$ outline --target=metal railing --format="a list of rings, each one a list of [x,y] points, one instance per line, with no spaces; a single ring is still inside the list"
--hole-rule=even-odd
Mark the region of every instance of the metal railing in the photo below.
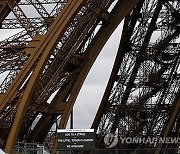
[[[18,142],[17,142],[15,147],[13,151],[13,154],[50,154],[50,153],[42,144],[34,143]]]

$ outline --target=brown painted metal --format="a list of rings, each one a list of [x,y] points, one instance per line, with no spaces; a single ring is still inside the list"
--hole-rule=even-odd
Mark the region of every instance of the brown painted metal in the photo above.
[[[0,15],[0,22],[1,24],[3,20],[8,16],[11,11],[11,9],[7,6],[7,2],[9,1],[4,0],[0,0],[0,8],[1,6]],[[18,3],[20,0],[18,0],[14,1],[14,2]]]
[[[20,101],[19,106],[14,119],[7,141],[5,151],[8,153],[10,153],[14,146],[19,132],[19,130],[25,114],[27,110],[28,105],[33,92],[35,89],[38,81],[46,63],[55,47],[58,42],[58,39],[62,36],[66,29],[70,24],[72,20],[82,5],[85,1],[77,0],[79,1],[68,1],[68,2],[63,10],[52,25],[45,36],[38,36],[39,40],[37,44],[33,44],[35,48],[34,47],[34,51],[31,53],[35,53],[35,55],[33,55],[29,58],[33,60],[30,60],[26,63],[12,84],[11,88],[9,88],[8,93],[7,92],[4,100],[1,105],[1,109],[5,106],[8,101],[13,97],[16,91],[16,90],[21,84],[27,76],[32,68],[32,67],[37,59],[38,58],[39,60],[35,67]],[[42,54],[40,57],[38,55]],[[36,36],[35,39],[36,41]]]
[[[107,11],[113,1],[103,0],[96,3],[92,3],[89,1],[87,6],[83,3],[87,9],[81,8],[81,6],[82,1],[69,1],[58,17],[53,11],[55,17],[50,17],[51,19],[55,18],[54,22],[48,27],[44,26],[47,32],[43,33],[43,28],[37,26],[36,19],[32,20],[28,18],[19,5],[26,5],[26,3],[7,3],[17,19],[21,24],[19,28],[24,28],[25,30],[1,42],[0,47],[2,51],[1,56],[6,56],[11,58],[11,54],[17,55],[21,54],[22,63],[19,63],[20,58],[14,59],[10,62],[6,60],[2,59],[1,64],[2,72],[11,70],[12,68],[11,63],[14,62],[13,66],[18,68],[18,70],[10,73],[4,81],[1,88],[2,93],[1,96],[0,108],[1,112],[1,130],[5,132],[0,137],[3,140],[2,145],[6,144],[6,151],[10,153],[18,137],[19,141],[23,141],[26,135],[26,142],[36,142],[43,143],[51,127],[57,120],[58,116],[61,116],[60,127],[65,128],[69,114],[85,78],[101,49],[119,23],[123,18],[132,8],[136,2],[132,1],[124,1],[118,2],[112,14]],[[88,47],[83,53],[79,52],[83,46],[90,37],[100,21],[104,22],[96,36],[90,44],[91,48]],[[40,14],[42,18],[46,19],[47,12],[42,5],[33,4],[34,6]],[[59,86],[60,88],[50,104],[46,103],[47,99]],[[30,129],[40,112],[42,116],[36,125],[33,130]],[[11,24],[6,25],[7,19],[2,27],[5,28],[9,28]],[[19,27],[15,25],[17,21],[16,20],[12,20],[13,27]],[[59,47],[59,40],[63,43],[63,48]],[[64,33],[67,29],[66,33],[70,33],[70,37],[68,39],[65,33]],[[30,24],[26,24],[22,19],[27,20]],[[118,16],[113,19],[111,15],[116,16],[116,12]],[[44,35],[35,34],[40,32]],[[118,12],[117,7],[122,10]],[[40,8],[45,11],[40,12]],[[28,5],[34,2],[30,1]],[[70,28],[66,26],[70,24]],[[80,48],[78,44],[82,44]],[[10,125],[6,125],[8,121]],[[53,57],[53,61],[52,59],[48,57]],[[56,87],[57,84],[61,84],[60,85]],[[27,130],[31,131],[30,134]],[[12,119],[8,117],[14,117]],[[77,10],[82,9],[78,12]],[[32,37],[33,39],[29,41]]]
[[[62,120],[60,122],[60,128],[65,128],[66,125],[73,106],[75,102],[76,98],[85,79],[89,71],[97,57],[104,45],[113,32],[119,24],[121,21],[129,12],[138,1],[139,0],[133,1],[127,1],[123,0],[125,1],[119,1],[116,5],[114,9],[111,14],[113,17],[108,25],[103,26],[99,31],[97,35],[90,46],[87,50],[86,52],[90,54],[88,56],[89,60],[84,65],[81,71],[73,88],[71,96],[65,108],[65,110],[62,116]]]
[[[119,69],[119,67],[122,57],[122,49],[121,47],[123,46],[124,40],[126,36],[126,32],[127,32],[126,30],[128,22],[127,24],[126,20],[128,17],[127,18],[126,16],[124,25],[123,29],[123,33],[121,37],[121,40],[117,55],[115,60],[113,69],[111,73],[110,80],[109,78],[108,84],[105,91],[103,98],[100,104],[99,108],[92,125],[91,127],[95,129],[97,129],[98,125],[100,121],[100,119],[103,113],[103,111],[107,101],[108,101],[108,97],[112,88],[113,84],[114,81],[117,73]]]
[[[112,33],[123,19],[125,17],[123,32],[113,70],[100,106],[92,127],[99,131],[102,116],[109,112],[117,110],[118,106],[110,106],[109,97],[113,90],[113,85],[121,75],[117,72],[122,72],[130,63],[124,63],[124,68],[119,70],[126,54],[132,45],[131,41],[138,39],[144,43],[141,44],[135,43],[134,55],[128,54],[138,60],[132,66],[132,74],[127,82],[124,86],[125,90],[120,97],[122,97],[122,104],[114,115],[115,120],[111,120],[112,124],[112,128],[106,128],[104,131],[114,133],[117,127],[123,129],[117,122],[127,116],[129,120],[125,119],[128,127],[134,128],[146,122],[148,119],[139,115],[147,115],[143,112],[151,113],[154,121],[149,122],[149,128],[147,135],[153,134],[153,128],[157,125],[161,127],[158,135],[167,136],[174,125],[175,119],[179,113],[179,100],[168,105],[168,107],[164,106],[160,103],[154,106],[143,107],[146,101],[160,92],[164,89],[164,93],[162,97],[169,99],[167,95],[166,86],[162,83],[166,72],[173,67],[169,62],[160,62],[165,54],[160,54],[172,43],[168,43],[179,35],[179,29],[175,27],[178,22],[175,17],[172,23],[168,23],[170,27],[175,29],[171,32],[170,28],[166,36],[156,44],[153,49],[157,50],[157,57],[161,55],[161,59],[151,57],[153,62],[151,64],[156,64],[157,70],[154,74],[148,76],[147,73],[151,71],[151,66],[147,67],[147,64],[141,65],[143,60],[149,64],[148,57],[145,53],[152,34],[157,26],[165,28],[167,23],[157,24],[157,18],[162,6],[168,10],[168,16],[178,15],[172,6],[177,4],[176,1],[145,0],[118,0],[114,2],[111,0],[66,0],[58,1],[54,0],[6,1],[0,0],[0,20],[2,29],[13,29],[24,28],[20,32],[0,42],[0,73],[9,73],[4,80],[0,87],[0,148],[5,148],[6,152],[10,153],[14,146],[17,139],[21,141],[41,143],[47,142],[47,138],[50,134],[51,127],[56,123],[59,124],[58,128],[65,128],[74,104],[84,81],[94,62]],[[139,69],[144,69],[143,75],[149,81],[144,82],[144,87],[149,86],[148,92],[140,95],[141,104],[134,106],[128,106],[127,103],[128,98],[134,85],[141,86],[137,84],[136,76]],[[33,6],[38,13],[38,17],[30,17],[24,12],[23,7],[27,5]],[[148,23],[152,17],[152,21],[143,29],[142,37],[136,36],[136,32],[142,28],[137,29],[137,22],[144,21],[142,25]],[[164,117],[167,123],[166,125],[158,124],[158,119],[164,112],[168,118]],[[134,131],[132,135],[141,133],[143,125]],[[44,4],[49,4],[53,8],[51,12],[47,11]],[[6,18],[10,12],[15,16],[11,19]],[[135,56],[135,51],[141,49],[142,53]],[[152,9],[142,10],[149,5]],[[174,74],[174,82],[179,76]],[[151,13],[142,16],[147,10]],[[167,14],[161,13],[162,19]],[[174,66],[178,64],[178,57],[176,62]],[[172,81],[169,76],[168,82]],[[140,40],[145,36],[144,41]],[[159,148],[164,147],[159,144]],[[49,97],[55,95],[52,99]],[[112,11],[108,10],[113,7]],[[55,146],[49,145],[50,148]],[[155,11],[154,15],[151,11]],[[113,2],[116,5],[112,6]],[[141,10],[145,11],[140,13]],[[99,27],[98,31],[95,30]],[[163,101],[162,98],[159,102]],[[174,56],[170,55],[170,58]]]

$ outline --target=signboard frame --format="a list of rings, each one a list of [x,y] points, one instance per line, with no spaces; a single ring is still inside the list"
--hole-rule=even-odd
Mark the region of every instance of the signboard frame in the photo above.
[[[57,150],[94,150],[95,148],[96,135],[94,129],[58,129],[57,132]]]

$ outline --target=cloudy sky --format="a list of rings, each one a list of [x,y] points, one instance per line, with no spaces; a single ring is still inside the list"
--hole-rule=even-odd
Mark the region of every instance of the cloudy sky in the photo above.
[[[74,128],[90,128],[94,118],[97,111],[107,84],[113,65],[118,48],[121,34],[122,30],[122,22],[117,29],[114,32],[104,47],[93,66],[87,77],[78,97],[74,107]]]

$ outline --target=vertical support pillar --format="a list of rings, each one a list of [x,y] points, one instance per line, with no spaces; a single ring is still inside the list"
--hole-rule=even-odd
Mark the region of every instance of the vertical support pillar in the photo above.
[[[70,119],[70,129],[73,129],[73,117],[74,119],[73,114],[73,110],[72,108]]]

